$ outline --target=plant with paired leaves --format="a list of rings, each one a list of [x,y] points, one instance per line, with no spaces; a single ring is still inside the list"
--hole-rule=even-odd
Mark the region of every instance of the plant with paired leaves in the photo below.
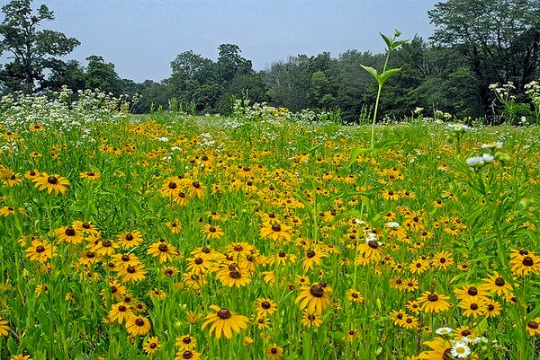
[[[407,40],[396,40],[400,35],[399,31],[395,30],[393,39],[391,39],[383,34],[380,34],[387,46],[386,57],[382,72],[380,73],[374,68],[369,66],[361,65],[363,69],[364,69],[373,76],[376,80],[378,84],[378,89],[376,99],[375,107],[373,115],[372,126],[371,149],[374,149],[375,145],[374,143],[375,127],[380,97],[383,85],[390,77],[398,73],[402,68],[397,68],[387,69],[388,64],[390,55],[391,52],[407,42]]]

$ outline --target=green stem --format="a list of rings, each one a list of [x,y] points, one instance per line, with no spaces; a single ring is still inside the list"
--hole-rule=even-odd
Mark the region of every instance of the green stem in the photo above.
[[[375,106],[373,119],[372,123],[371,140],[371,148],[373,151],[375,144],[375,126],[377,115],[379,103],[380,96],[382,88],[382,84],[379,84],[378,91],[376,99],[376,103]]]

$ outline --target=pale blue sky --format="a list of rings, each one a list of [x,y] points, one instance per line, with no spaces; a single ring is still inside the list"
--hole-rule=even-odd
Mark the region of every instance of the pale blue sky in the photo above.
[[[33,0],[34,7],[45,3],[56,14],[56,21],[43,23],[45,28],[61,31],[68,36],[77,38],[82,44],[69,56],[85,64],[84,59],[90,55],[100,55],[108,62],[114,63],[119,76],[140,82],[149,79],[159,81],[171,75],[170,63],[179,53],[189,50],[216,61],[219,45],[227,43],[238,45],[242,51],[242,56],[252,61],[256,70],[266,69],[274,62],[299,54],[314,55],[328,50],[333,58],[350,49],[380,53],[384,52],[384,44],[378,33],[392,35],[395,28],[402,32],[402,38],[411,38],[416,34],[426,39],[433,33],[433,27],[429,22],[427,11],[433,9],[436,0],[188,0]],[[0,0],[1,5],[9,0]]]

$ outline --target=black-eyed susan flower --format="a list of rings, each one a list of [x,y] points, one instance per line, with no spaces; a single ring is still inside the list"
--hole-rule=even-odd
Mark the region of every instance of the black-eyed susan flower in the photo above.
[[[527,322],[526,326],[526,330],[529,335],[531,336],[540,335],[540,317],[538,317],[536,318],[531,320]]]
[[[216,273],[216,279],[220,281],[224,286],[232,287],[234,286],[238,288],[245,286],[251,282],[251,277],[248,272],[244,269],[240,267],[235,263],[233,263],[224,267]]]
[[[425,341],[424,345],[428,346],[431,350],[422,352],[419,356],[419,359],[434,360],[441,360],[450,359],[450,352],[452,348],[452,343],[449,341],[439,337],[429,341]]]
[[[302,316],[301,323],[305,326],[309,328],[311,327],[315,327],[317,328],[321,326],[323,321],[322,319],[322,315],[320,313],[314,312],[310,312],[307,310],[305,310]]]
[[[82,243],[83,239],[83,233],[71,225],[63,227],[62,227],[55,230],[54,232],[59,242],[65,242],[69,244],[77,244]]]
[[[183,335],[176,338],[175,344],[179,349],[179,351],[192,350],[196,348],[197,342],[196,338],[188,334],[184,335]]]
[[[201,354],[197,351],[193,349],[190,350],[178,351],[175,356],[174,360],[200,360],[200,358]]]
[[[134,314],[132,310],[130,305],[125,304],[124,302],[120,302],[111,306],[111,309],[108,314],[108,318],[111,323],[114,322],[121,324],[127,321],[130,317],[134,316]]]
[[[454,262],[454,261],[451,254],[447,251],[442,251],[444,252],[439,252],[432,257],[431,264],[432,266],[440,270],[446,270],[455,263]]]
[[[177,254],[176,248],[162,239],[154,243],[148,248],[147,253],[148,254],[158,258],[159,263],[164,263],[170,261],[172,261],[173,257]]]
[[[353,289],[349,289],[348,291],[347,289],[347,299],[353,303],[360,303],[364,302],[364,299],[361,294],[357,290]]]
[[[0,317],[0,335],[6,337],[9,335],[9,329],[10,331],[9,322],[7,321],[2,319],[2,317]]]
[[[414,274],[421,274],[428,270],[430,266],[430,262],[429,261],[422,258],[418,258],[413,261],[409,266],[409,270]]]
[[[81,179],[84,179],[90,181],[94,181],[99,180],[101,176],[98,172],[90,171],[84,171],[86,172],[81,172],[79,175]]]
[[[264,316],[271,315],[277,311],[277,306],[275,302],[270,299],[266,298],[260,298],[255,301],[255,309],[258,315]]]
[[[143,351],[147,354],[152,354],[154,353],[161,348],[162,345],[159,343],[159,339],[156,337],[150,337],[144,342],[143,347]]]
[[[486,290],[489,294],[506,295],[512,292],[512,288],[511,284],[504,279],[499,273],[495,271],[494,274],[485,279],[483,283],[479,286],[482,290]]]
[[[266,353],[269,359],[273,360],[277,360],[282,358],[283,356],[283,349],[280,347],[275,343],[268,345],[267,351]]]
[[[291,235],[290,233],[291,227],[277,222],[269,222],[264,223],[264,224],[260,231],[260,236],[263,238],[268,238],[272,240],[284,240],[286,241],[291,239]]]
[[[502,305],[497,301],[492,299],[487,298],[484,304],[484,316],[489,318],[490,317],[496,317],[500,315],[502,309]]]
[[[444,295],[429,291],[426,291],[418,300],[422,303],[421,307],[424,312],[429,313],[436,313],[444,311],[449,310],[451,306],[449,302],[448,303],[449,296]]]
[[[217,225],[213,225],[207,224],[203,227],[202,233],[203,232],[208,239],[218,239],[224,236],[226,234],[225,233],[221,227]]]
[[[510,264],[512,273],[521,277],[526,276],[531,273],[536,274],[540,274],[540,257],[529,251],[525,249],[512,251]]]
[[[463,309],[462,314],[467,317],[472,317],[476,318],[478,316],[483,316],[485,309],[484,307],[485,303],[485,298],[472,299],[470,298],[464,298],[459,305],[460,308]]]
[[[9,359],[12,360],[33,360],[30,355],[16,354],[18,355],[14,355]]]
[[[479,298],[484,298],[488,296],[490,294],[486,290],[480,287],[473,285],[466,285],[460,288],[454,288],[454,292],[456,296],[457,299],[462,300],[469,298],[469,299],[476,300]]]
[[[142,336],[147,335],[150,331],[152,327],[150,321],[146,317],[133,315],[126,322],[125,326],[128,333],[132,336],[137,336],[141,335]]]
[[[300,289],[300,294],[296,297],[295,303],[299,303],[300,310],[306,309],[310,313],[316,313],[321,314],[325,311],[327,307],[331,305],[332,301],[328,295],[332,291],[331,287],[324,282],[314,283],[314,284],[310,286],[302,286]]]
[[[119,245],[126,249],[141,245],[143,241],[142,233],[137,230],[133,230],[135,231],[121,233],[117,236],[118,242]]]
[[[122,277],[122,281],[127,282],[136,282],[142,280],[146,278],[147,271],[145,269],[143,263],[139,263],[135,265],[129,265],[124,268],[119,268],[119,272]]]
[[[166,226],[170,229],[171,233],[176,234],[180,233],[182,229],[182,227],[181,222],[177,219],[173,219],[175,220],[166,223]]]
[[[47,173],[43,172],[37,177],[33,179],[36,188],[40,190],[46,190],[49,194],[54,191],[55,195],[61,194],[65,194],[67,191],[67,186],[71,184],[67,179],[60,176],[56,174],[52,175],[48,175]]]
[[[410,315],[406,315],[401,323],[401,327],[411,330],[413,329],[417,329],[419,325],[418,319],[415,317]]]
[[[36,238],[31,241],[31,245],[25,250],[26,254],[26,257],[33,261],[37,261],[41,263],[45,263],[49,259],[56,256],[56,246],[51,245],[45,240],[36,239]]]
[[[328,253],[324,251],[319,247],[315,247],[315,248],[308,250],[305,254],[301,261],[302,267],[305,273],[311,269],[316,265],[320,265],[322,261],[323,258],[328,256]]]
[[[214,312],[210,313],[205,317],[205,321],[202,325],[202,329],[203,329],[210,324],[209,333],[210,335],[214,334],[215,337],[219,339],[223,334],[228,339],[232,339],[233,332],[238,333],[243,329],[247,328],[249,320],[246,316],[236,314],[227,309],[214,305],[209,306]]]
[[[188,262],[187,267],[187,271],[191,272],[198,275],[205,274],[206,274],[213,265],[213,263],[209,258],[209,256],[203,253],[201,255],[196,257],[190,258],[187,259]]]

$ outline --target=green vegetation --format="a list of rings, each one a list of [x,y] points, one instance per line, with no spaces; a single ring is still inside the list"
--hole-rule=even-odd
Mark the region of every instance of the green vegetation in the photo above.
[[[119,110],[130,107],[104,94],[85,90],[75,100],[66,88],[54,99],[32,96],[1,98],[0,111],[0,359],[91,359],[440,359],[537,360],[540,316],[539,190],[540,182],[538,127],[473,127],[428,120],[418,111],[414,121],[391,125],[376,125],[376,135],[396,141],[361,153],[349,164],[351,148],[370,148],[370,125],[341,126],[308,112],[292,113],[285,109],[236,100],[231,116],[194,117],[179,110],[138,117]]]
[[[327,51],[315,56],[299,55],[274,63],[264,71],[254,71],[250,60],[242,57],[240,48],[233,44],[221,44],[217,50],[217,62],[190,51],[181,52],[171,63],[171,76],[159,82],[150,80],[140,83],[118,77],[113,65],[98,55],[88,57],[86,66],[74,60],[63,62],[60,57],[71,51],[78,42],[59,33],[47,31],[36,32],[33,23],[55,18],[46,7],[41,7],[37,15],[31,15],[30,0],[14,0],[2,8],[6,16],[0,31],[3,38],[0,48],[2,52],[18,50],[17,45],[28,41],[34,45],[28,53],[3,66],[0,77],[4,94],[16,91],[51,93],[66,85],[73,90],[96,89],[111,93],[115,96],[140,94],[139,102],[132,109],[138,113],[148,113],[151,107],[169,109],[173,99],[184,111],[196,114],[214,113],[231,114],[233,99],[247,99],[296,112],[307,110],[331,112],[341,123],[363,123],[372,116],[379,88],[361,66],[382,69],[386,62],[385,54],[374,54],[353,49],[333,57]],[[537,121],[534,102],[524,94],[524,86],[539,78],[539,69],[540,9],[537,1],[519,0],[451,0],[439,3],[427,14],[437,29],[429,40],[415,37],[395,50],[387,66],[401,69],[385,86],[381,93],[376,121],[400,120],[413,115],[411,110],[420,107],[428,110],[433,118],[438,110],[469,122],[478,120],[486,124],[519,123],[524,115],[529,123]],[[511,108],[499,103],[488,85],[512,83],[519,92]],[[51,70],[45,77],[43,69]]]

